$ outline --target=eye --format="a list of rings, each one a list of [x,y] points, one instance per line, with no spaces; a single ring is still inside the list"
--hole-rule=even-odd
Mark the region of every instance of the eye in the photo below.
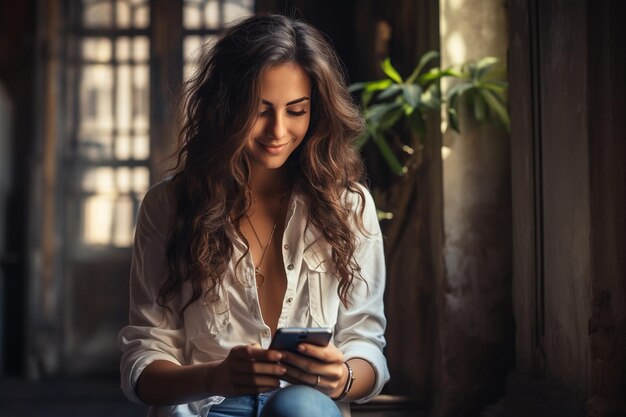
[[[259,111],[258,115],[259,117],[263,117],[268,115],[270,111],[269,109],[263,109]]]
[[[288,111],[288,113],[289,115],[297,117],[302,116],[307,113],[305,110],[302,110],[298,111]]]

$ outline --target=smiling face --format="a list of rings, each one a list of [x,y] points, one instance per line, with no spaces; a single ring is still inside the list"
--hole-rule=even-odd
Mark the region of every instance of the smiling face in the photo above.
[[[288,158],[301,143],[309,127],[311,106],[310,102],[311,92],[311,81],[302,67],[298,63],[290,62],[265,69],[261,75],[261,104],[255,121],[245,147],[246,152],[250,158],[254,168],[274,169],[282,167]]]

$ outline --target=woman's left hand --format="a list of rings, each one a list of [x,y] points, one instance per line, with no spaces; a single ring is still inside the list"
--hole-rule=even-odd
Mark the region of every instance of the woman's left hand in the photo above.
[[[344,359],[343,353],[340,351],[331,343],[324,347],[318,346],[311,344],[303,343],[298,346],[299,354],[287,351],[280,351],[285,355],[281,362],[288,371],[280,378],[292,384],[302,384],[311,386],[333,398],[337,397],[342,393],[348,374]]]

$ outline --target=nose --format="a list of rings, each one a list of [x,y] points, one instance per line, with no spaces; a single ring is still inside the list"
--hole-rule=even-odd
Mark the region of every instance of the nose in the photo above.
[[[280,139],[284,137],[286,132],[285,120],[282,115],[277,112],[268,124],[267,129],[267,134],[270,138],[275,139]]]

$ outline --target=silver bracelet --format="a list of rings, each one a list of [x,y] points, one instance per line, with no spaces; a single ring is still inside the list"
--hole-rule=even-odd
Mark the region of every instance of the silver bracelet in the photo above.
[[[354,382],[355,378],[354,373],[352,368],[348,363],[347,361],[343,363],[347,366],[348,372],[348,378],[341,394],[337,397],[332,400],[337,401],[339,401],[346,397],[347,395],[350,391]]]

